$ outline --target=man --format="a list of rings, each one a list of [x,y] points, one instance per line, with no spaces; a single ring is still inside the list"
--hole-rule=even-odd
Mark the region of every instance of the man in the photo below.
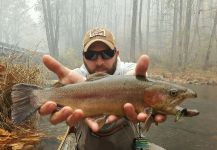
[[[141,56],[138,61],[137,64],[133,63],[125,63],[120,60],[119,55],[119,51],[116,47],[114,38],[111,32],[104,28],[94,28],[87,32],[84,37],[83,44],[83,60],[84,64],[79,68],[72,70],[68,69],[58,62],[53,58],[47,55],[43,57],[43,61],[45,65],[59,77],[59,81],[63,84],[82,82],[91,74],[98,72],[104,72],[113,75],[123,75],[128,74],[141,75],[145,75],[148,67],[149,60],[148,56],[144,55]],[[93,118],[87,118],[83,119],[83,111],[79,109],[73,111],[70,107],[66,106],[59,111],[52,114],[50,121],[54,124],[64,121],[71,127],[76,127],[77,149],[82,150],[92,149],[96,150],[101,149],[114,149],[118,149],[129,150],[133,149],[134,142],[133,144],[134,139],[138,137],[137,129],[135,124],[140,121],[140,122],[144,122],[147,118],[147,114],[143,113],[136,113],[132,104],[127,103],[123,106],[123,110],[127,117],[125,118],[119,118],[113,115],[108,116],[106,123],[107,123],[103,128],[99,130],[99,125],[95,122]],[[40,112],[43,115],[50,114],[55,111],[57,105],[53,102],[48,102],[41,107]],[[155,122],[163,122],[166,117],[161,115],[155,115]]]

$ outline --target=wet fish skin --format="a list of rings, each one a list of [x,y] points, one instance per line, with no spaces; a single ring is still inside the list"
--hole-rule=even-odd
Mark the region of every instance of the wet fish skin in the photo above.
[[[155,80],[147,79],[143,76],[120,76],[100,74],[94,74],[85,82],[74,84],[67,85],[59,88],[55,88],[43,89],[34,85],[19,84],[12,87],[12,93],[12,120],[16,123],[22,122],[24,120],[33,112],[39,108],[44,103],[49,100],[54,101],[58,104],[64,106],[70,106],[74,110],[79,108],[83,110],[85,118],[86,117],[109,115],[111,114],[119,116],[124,116],[122,108],[125,103],[129,103],[133,104],[137,113],[143,112],[145,108],[151,108],[157,113],[167,114],[172,115],[176,115],[178,110],[176,107],[186,99],[189,98],[194,98],[197,96],[195,92],[188,88],[167,82]],[[197,110],[195,111],[187,110],[192,113],[184,113],[193,116],[200,114]]]

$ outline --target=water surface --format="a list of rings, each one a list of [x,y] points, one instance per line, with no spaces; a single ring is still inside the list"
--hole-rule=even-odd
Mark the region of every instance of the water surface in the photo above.
[[[217,150],[217,86],[209,86],[187,85],[198,93],[198,98],[194,99],[190,99],[182,104],[183,107],[192,108],[198,109],[200,111],[200,115],[195,117],[189,118],[182,118],[179,122],[174,123],[174,116],[168,116],[167,122],[162,123],[158,126],[153,125],[149,132],[147,136],[149,137],[150,141],[159,145],[169,150],[184,150],[182,149],[191,150]]]

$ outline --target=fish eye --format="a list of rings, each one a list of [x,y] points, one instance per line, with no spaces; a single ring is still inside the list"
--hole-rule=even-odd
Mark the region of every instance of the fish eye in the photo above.
[[[170,89],[169,91],[169,95],[173,97],[177,96],[178,92],[178,90],[176,89]]]

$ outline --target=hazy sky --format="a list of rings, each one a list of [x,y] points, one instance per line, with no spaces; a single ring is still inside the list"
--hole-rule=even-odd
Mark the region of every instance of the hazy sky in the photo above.
[[[28,13],[29,13],[31,17],[36,23],[39,22],[40,14],[39,12],[35,11],[35,7],[34,6],[37,2],[37,0],[26,0],[27,4],[28,4],[30,9],[29,9]]]

